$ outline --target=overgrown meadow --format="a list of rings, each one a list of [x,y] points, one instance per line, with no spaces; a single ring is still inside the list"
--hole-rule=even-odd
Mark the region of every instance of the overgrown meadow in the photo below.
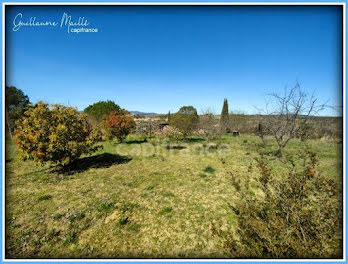
[[[89,106],[81,113],[76,108],[39,102],[33,106],[20,89],[6,86],[7,107],[6,176],[6,258],[266,258],[271,259],[288,258],[342,258],[342,192],[342,130],[340,117],[320,117],[312,110],[324,108],[312,97],[308,100],[298,84],[284,97],[276,96],[280,108],[270,114],[248,116],[229,112],[227,99],[224,100],[221,115],[205,112],[199,115],[193,106],[182,106],[176,114],[139,116],[122,109],[114,101],[101,101]]]
[[[198,136],[192,136],[183,142],[174,142],[170,146],[155,136],[146,138],[129,134],[122,144],[114,140],[105,140],[101,142],[104,147],[90,156],[81,156],[78,164],[69,171],[61,172],[47,165],[36,167],[33,161],[22,162],[18,158],[18,151],[13,141],[6,141],[6,257],[11,258],[190,258],[289,257],[342,257],[342,151],[342,143],[336,140],[308,140],[303,142],[298,139],[291,140],[285,151],[289,162],[284,162],[275,156],[277,146],[274,140],[269,138],[265,147],[259,137],[248,135],[234,136],[226,133],[218,139],[210,141]],[[319,245],[311,255],[306,255],[290,242],[285,246],[278,243],[268,244],[269,236],[278,231],[269,227],[267,234],[261,223],[267,216],[249,214],[248,220],[256,219],[260,226],[255,226],[255,222],[249,222],[255,229],[249,241],[242,241],[240,219],[245,220],[239,207],[244,200],[267,201],[262,181],[266,175],[258,163],[261,157],[267,165],[272,192],[276,193],[275,183],[284,181],[288,176],[291,164],[301,160],[297,156],[305,151],[315,152],[318,159],[315,168],[309,170],[309,176],[320,176],[332,190],[322,189],[319,195],[314,187],[306,189],[310,202],[306,206],[308,213],[322,203],[317,199],[330,194],[330,205],[338,210],[331,211],[316,224],[320,228],[322,224],[328,223],[330,227],[321,232],[325,237],[317,237],[317,230],[305,230],[307,236],[296,238],[301,226],[293,225],[291,221],[280,229],[301,244]],[[254,255],[245,251],[246,242],[254,249]],[[261,248],[255,246],[256,236],[260,236]],[[315,234],[315,244],[310,244],[310,234]],[[302,160],[298,166],[309,167]],[[319,207],[323,215],[326,207]],[[278,209],[273,211],[281,219]],[[332,186],[325,181],[333,182]]]

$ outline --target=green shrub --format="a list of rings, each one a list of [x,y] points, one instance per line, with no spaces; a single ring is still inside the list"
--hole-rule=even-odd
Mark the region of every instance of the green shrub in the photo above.
[[[163,140],[167,140],[169,144],[174,143],[172,142],[177,142],[182,139],[182,133],[176,128],[172,126],[166,126],[168,127],[164,127],[162,130],[156,131],[156,133],[155,134],[157,138]]]
[[[22,118],[16,122],[17,128],[15,131],[15,140],[22,160],[34,160],[37,164],[42,165],[48,162],[62,165],[66,165],[77,159],[83,154],[89,154],[97,150],[101,146],[95,146],[95,144],[100,138],[98,131],[92,129],[86,118],[86,114],[79,114],[77,109],[60,105],[54,105],[50,108],[47,103],[39,102],[36,106],[27,110]]]
[[[10,131],[10,133],[13,129],[15,125],[15,120],[18,120],[28,108],[30,103],[27,95],[25,95],[23,91],[13,86],[6,86],[5,90],[6,114],[6,121],[7,127]]]
[[[120,107],[114,102],[109,100],[107,101],[100,101],[91,105],[84,109],[85,114],[86,113],[96,121],[99,122],[101,121],[104,115],[109,115],[111,111],[120,110]]]
[[[237,230],[225,232],[214,229],[214,233],[224,237],[226,246],[234,257],[250,258],[342,258],[342,209],[340,200],[338,183],[332,179],[325,178],[318,173],[316,169],[318,160],[314,153],[307,151],[297,157],[298,162],[290,162],[286,177],[278,181],[273,177],[273,173],[265,157],[256,159],[258,168],[260,172],[259,186],[264,195],[262,198],[253,196],[247,186],[239,192],[242,200],[234,206],[229,206],[239,218]]]
[[[182,106],[179,111],[173,115],[171,115],[170,124],[174,126],[176,128],[183,134],[184,138],[185,138],[189,135],[198,127],[199,119],[197,112],[197,111],[194,107],[190,106]]]

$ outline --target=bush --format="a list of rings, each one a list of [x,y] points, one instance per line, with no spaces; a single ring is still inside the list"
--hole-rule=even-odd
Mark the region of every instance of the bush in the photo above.
[[[132,117],[125,109],[121,109],[121,110],[112,111],[109,115],[105,115],[103,119],[103,121],[104,125],[107,130],[108,134],[109,139],[116,137],[119,141],[123,142],[122,141],[131,131],[135,129],[136,125],[136,124]]]
[[[177,128],[183,135],[185,139],[188,135],[189,135],[198,127],[199,119],[197,112],[197,111],[194,107],[190,106],[184,106],[180,108],[180,109],[176,114],[172,115],[171,116],[170,120],[170,124]]]
[[[174,142],[178,142],[182,137],[182,133],[176,128],[172,126],[168,126],[166,127],[165,127],[161,130],[156,132],[155,134],[158,138],[163,139],[168,139],[169,143]]]
[[[210,110],[205,110],[199,118],[199,127],[198,134],[203,135],[207,141],[210,141],[217,138],[222,135],[221,134],[221,129],[219,125],[219,121]]]
[[[239,218],[237,230],[225,233],[221,231],[215,232],[225,237],[225,245],[234,257],[259,258],[338,258],[342,257],[342,209],[339,196],[339,189],[336,181],[323,177],[316,171],[317,159],[314,153],[307,151],[298,158],[298,162],[291,161],[288,165],[287,177],[278,181],[274,178],[268,162],[264,157],[257,159],[257,166],[260,172],[259,186],[263,193],[264,197],[254,197],[247,183],[243,190],[238,191],[241,196],[241,201],[235,206],[229,206]]]
[[[92,129],[90,125],[87,121],[87,115],[78,113],[77,109],[60,105],[54,105],[50,108],[47,103],[39,102],[36,106],[26,111],[21,119],[16,122],[17,128],[15,131],[15,140],[20,153],[21,160],[34,160],[37,164],[42,165],[48,162],[61,165],[66,165],[77,159],[83,154],[89,154],[97,150],[101,146],[95,146],[95,143],[100,139],[99,132]]]
[[[23,91],[13,86],[6,86],[5,91],[6,113],[6,120],[9,131],[8,132],[12,133],[13,130],[15,125],[15,121],[19,119],[28,108],[29,104],[30,104],[28,96],[23,93]]]
[[[109,100],[107,101],[100,101],[91,105],[84,109],[85,114],[86,113],[96,121],[98,122],[102,121],[103,116],[105,115],[109,115],[111,111],[121,110],[120,109],[120,107],[114,102]]]
[[[299,127],[297,131],[296,132],[295,137],[301,139],[299,140],[304,141],[310,139],[314,139],[318,138],[318,136],[315,130],[315,128],[313,124],[308,122],[306,123],[299,123],[298,125]]]

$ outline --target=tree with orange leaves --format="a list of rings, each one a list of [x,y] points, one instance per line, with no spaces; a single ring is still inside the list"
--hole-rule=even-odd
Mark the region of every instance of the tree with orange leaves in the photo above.
[[[116,137],[121,143],[125,137],[134,129],[136,125],[130,113],[124,109],[119,109],[121,110],[117,110],[110,112],[110,114],[104,116],[103,121],[105,127],[108,132],[110,138]]]

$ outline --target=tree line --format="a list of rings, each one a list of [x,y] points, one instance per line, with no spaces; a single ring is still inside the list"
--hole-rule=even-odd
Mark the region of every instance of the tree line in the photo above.
[[[135,130],[136,124],[133,117],[129,112],[110,100],[97,102],[85,108],[83,113],[79,113],[76,108],[64,106],[59,104],[51,105],[41,102],[34,105],[30,103],[29,97],[16,87],[10,86],[6,88],[6,121],[8,134],[12,139],[12,132],[23,160],[30,159],[35,161],[39,164],[50,162],[64,166],[79,158],[83,154],[90,154],[102,146],[96,144],[103,138],[111,139],[116,138],[121,143],[127,135]],[[273,108],[266,108],[259,116],[258,132],[263,142],[266,134],[271,135],[277,143],[279,157],[284,158],[284,149],[290,140],[297,136],[308,132],[308,122],[312,116],[325,108],[327,104],[319,104],[314,96],[308,97],[297,82],[293,88],[283,94],[271,94],[270,99]],[[228,106],[228,100],[224,99],[218,126],[214,114],[208,111],[199,116],[196,109],[192,106],[182,106],[178,112],[173,114],[169,112],[167,118],[169,125],[177,129],[182,135],[184,141],[193,133],[199,129],[206,136],[208,140],[225,133],[231,132],[230,117]]]

